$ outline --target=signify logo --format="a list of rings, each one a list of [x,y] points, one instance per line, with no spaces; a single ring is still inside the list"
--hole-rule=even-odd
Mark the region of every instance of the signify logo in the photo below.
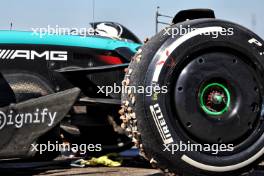
[[[3,59],[10,59],[23,58],[29,60],[33,60],[38,58],[42,58],[46,60],[57,61],[67,61],[68,57],[68,55],[67,51],[44,51],[40,52],[33,50],[14,50],[4,49],[0,49],[0,58]]]
[[[57,116],[57,112],[53,112],[49,111],[50,110],[46,108],[42,109],[36,108],[35,111],[29,112],[20,113],[16,113],[12,110],[7,111],[9,112],[4,112],[0,111],[0,130],[7,126],[12,126],[16,128],[21,128],[25,125],[30,125],[35,124],[33,125],[41,124],[45,124],[50,127],[51,126],[54,124],[56,116]]]

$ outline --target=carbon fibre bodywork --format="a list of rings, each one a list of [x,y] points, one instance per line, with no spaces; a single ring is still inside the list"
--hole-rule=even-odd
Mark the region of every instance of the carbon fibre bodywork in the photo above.
[[[38,125],[31,123],[19,128],[4,125],[0,132],[0,135],[3,140],[0,143],[0,158],[23,158],[32,156],[36,153],[30,150],[31,144],[36,143],[40,137],[59,124],[66,115],[70,116],[71,123],[67,123],[69,119],[65,120],[64,127],[70,125],[82,131],[82,135],[77,138],[72,136],[71,132],[62,129],[65,133],[66,138],[77,143],[90,142],[95,142],[92,140],[88,142],[85,138],[89,132],[86,125],[94,127],[99,131],[103,130],[95,124],[100,124],[104,129],[106,125],[109,131],[112,127],[107,122],[107,116],[111,115],[119,107],[120,103],[115,103],[106,108],[109,113],[100,113],[90,110],[84,114],[77,112],[72,108],[75,106],[81,106],[86,108],[92,104],[89,98],[95,98],[93,101],[98,104],[97,98],[101,98],[101,103],[105,104],[109,100],[115,101],[120,99],[120,94],[113,94],[109,97],[99,93],[97,86],[103,86],[112,85],[116,83],[120,85],[124,75],[123,70],[128,65],[130,58],[136,51],[140,44],[129,41],[113,39],[105,37],[95,36],[91,36],[51,35],[40,36],[32,32],[6,31],[0,31],[0,68],[2,76],[1,81],[2,94],[0,94],[1,98],[1,112],[4,114],[8,113],[11,109],[15,109],[14,116],[22,112],[34,113],[35,109],[47,108],[53,112],[57,112],[56,119],[51,127],[45,123]],[[1,116],[1,125],[5,119]],[[109,148],[108,144],[105,148]],[[129,143],[131,141],[126,139]]]

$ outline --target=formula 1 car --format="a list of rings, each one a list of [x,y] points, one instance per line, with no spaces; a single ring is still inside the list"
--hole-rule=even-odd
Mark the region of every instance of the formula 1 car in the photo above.
[[[57,156],[56,152],[47,152],[41,155],[32,149],[32,144],[63,141],[79,144],[103,144],[100,153],[125,150],[131,147],[133,142],[140,150],[141,154],[153,164],[167,173],[175,173],[179,175],[238,175],[249,172],[262,161],[264,150],[263,98],[264,92],[264,56],[263,40],[251,31],[237,24],[217,19],[212,10],[204,9],[183,10],[174,17],[172,24],[143,44],[127,29],[120,24],[108,22],[93,23],[97,36],[50,35],[40,36],[33,32],[0,31],[0,68],[1,72],[0,111],[0,158],[20,158],[51,159]],[[113,91],[113,87],[122,86],[122,91]],[[145,87],[144,91],[136,90],[141,86]]]

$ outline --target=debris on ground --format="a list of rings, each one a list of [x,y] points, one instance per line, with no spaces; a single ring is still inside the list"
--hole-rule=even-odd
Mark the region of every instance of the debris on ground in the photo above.
[[[94,166],[102,166],[113,167],[117,167],[121,166],[122,161],[113,161],[113,160],[109,158],[114,155],[112,154],[107,154],[109,155],[105,155],[100,157],[95,158],[97,157],[92,157],[92,158],[87,160],[83,159],[79,159],[75,161],[74,160],[71,164],[72,167],[77,167]]]

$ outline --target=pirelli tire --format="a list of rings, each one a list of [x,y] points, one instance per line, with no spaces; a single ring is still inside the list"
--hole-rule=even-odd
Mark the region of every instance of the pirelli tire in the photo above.
[[[264,59],[263,53],[264,49],[262,39],[252,32],[241,26],[230,22],[213,19],[198,19],[173,25],[161,31],[140,48],[125,71],[125,77],[122,83],[128,90],[122,95],[122,108],[119,113],[123,122],[122,126],[140,149],[142,155],[150,161],[150,163],[160,168],[166,173],[176,173],[180,175],[212,175],[231,176],[249,172],[260,162],[264,154],[263,111],[263,90],[264,79],[263,75]],[[211,146],[215,144],[224,144],[233,146],[232,150],[226,151],[221,151],[216,154],[209,151],[196,151],[184,150],[170,151],[164,146],[174,146],[182,144],[207,144]],[[202,93],[211,90],[208,94],[217,97],[217,91],[224,92],[218,84],[230,91],[230,96],[223,95],[222,99],[227,107],[227,97],[230,101],[227,108],[216,105],[210,107],[202,106],[203,97],[199,97]],[[154,86],[152,85],[167,86],[167,93],[159,93],[155,92],[150,96],[146,93],[134,92],[128,87],[133,86]],[[181,28],[196,29],[188,31],[184,34],[168,32],[168,31]],[[228,33],[222,33],[216,37],[216,33],[228,30],[232,31]],[[200,86],[199,90],[194,86]],[[221,132],[224,136],[218,136]],[[209,104],[213,102],[204,102]]]

